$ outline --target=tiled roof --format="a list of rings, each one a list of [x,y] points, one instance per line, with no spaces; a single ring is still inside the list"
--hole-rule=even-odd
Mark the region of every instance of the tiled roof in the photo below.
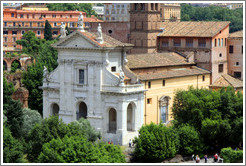
[[[83,13],[81,14],[86,14],[85,12],[79,11],[53,11],[37,10],[25,10],[9,9],[5,9],[2,11],[6,12],[10,12],[25,13],[31,13],[35,14],[36,13],[51,14],[51,13],[54,14],[78,14]]]
[[[205,74],[209,74],[210,72],[208,71],[195,66],[193,66],[189,68],[182,68],[174,69],[167,71],[163,71],[149,72],[145,72],[137,74],[137,75],[140,80],[145,80],[143,81],[150,80],[163,79],[170,78],[181,77],[188,76],[192,76]]]
[[[228,26],[230,22],[224,21],[200,21],[202,22],[196,21],[197,22],[189,21],[182,21],[180,22],[163,22],[160,26],[164,28],[164,32],[163,32],[158,36],[169,37],[176,37],[174,36],[183,37],[212,37],[219,33],[222,30],[227,26]]]
[[[224,87],[231,86],[235,88],[239,88],[243,87],[243,81],[233,77],[227,74],[225,74],[223,75],[217,79],[215,81],[211,86],[212,87]]]
[[[186,59],[183,57],[174,52],[167,52],[163,53],[159,53],[143,54],[137,54],[127,55],[128,62],[127,66],[131,69],[144,68],[154,67],[169,66],[181,65],[194,64],[193,62],[186,62]]]
[[[82,32],[78,30],[78,32],[79,32],[85,36],[93,42],[102,47],[117,47],[130,46],[134,46],[133,44],[125,43],[123,43],[105,34],[103,34],[103,40],[104,40],[103,44],[99,44],[96,40],[97,36],[97,32]]]
[[[19,18],[15,18],[7,17],[9,18],[4,18],[3,21],[20,22],[45,22],[47,20],[50,22],[78,22],[78,18],[51,18],[35,19]],[[103,22],[103,21],[96,18],[83,18],[84,22]]]
[[[243,30],[239,31],[237,31],[229,34],[229,38],[242,38],[243,36]]]

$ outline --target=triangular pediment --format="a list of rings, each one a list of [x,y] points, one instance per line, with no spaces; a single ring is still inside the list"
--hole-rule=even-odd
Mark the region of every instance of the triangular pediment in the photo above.
[[[77,48],[100,48],[100,46],[94,41],[93,41],[81,33],[77,31],[76,31],[62,39],[53,45],[53,46],[57,47],[70,48],[74,47]]]

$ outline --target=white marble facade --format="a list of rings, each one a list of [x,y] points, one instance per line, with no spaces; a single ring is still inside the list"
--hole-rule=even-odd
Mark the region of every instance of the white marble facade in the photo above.
[[[127,76],[131,79],[131,83],[125,84],[120,84],[119,72],[122,70],[127,72],[124,66],[127,61],[126,58],[126,51],[132,47],[128,46],[108,46],[105,42],[101,44],[94,39],[88,37],[89,32],[83,33],[79,31],[74,31],[73,33],[57,42],[53,45],[58,51],[58,67],[44,78],[42,89],[43,89],[43,114],[44,118],[57,113],[60,119],[61,117],[66,124],[81,117],[86,117],[97,130],[101,131],[104,141],[111,141],[115,144],[126,145],[133,137],[138,135],[138,130],[143,125],[144,111],[144,88],[142,84],[138,84],[138,80],[131,75]]]

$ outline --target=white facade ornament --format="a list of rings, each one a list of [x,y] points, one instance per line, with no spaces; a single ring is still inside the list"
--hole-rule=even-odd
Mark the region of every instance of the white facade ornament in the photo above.
[[[120,71],[120,76],[119,74],[120,81],[120,85],[124,85],[124,78],[125,76],[123,71],[121,69]]]
[[[60,38],[65,38],[66,36],[67,30],[65,30],[65,23],[61,22],[60,30],[60,34],[61,34]]]
[[[49,73],[46,67],[44,65],[43,75],[44,81],[49,81]]]
[[[98,32],[96,33],[98,34],[97,41],[101,44],[103,44],[104,40],[103,41],[102,30],[100,22],[97,29]]]
[[[83,25],[83,16],[81,12],[80,15],[78,19],[78,27],[81,32],[85,32]]]

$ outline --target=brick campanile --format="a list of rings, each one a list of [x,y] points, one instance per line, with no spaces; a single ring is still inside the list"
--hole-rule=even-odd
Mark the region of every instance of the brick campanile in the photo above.
[[[135,47],[129,52],[132,54],[147,53],[151,53],[155,52],[157,43],[156,40],[157,39],[157,35],[161,32],[160,27],[160,4],[158,3],[132,3],[130,6],[130,43],[135,45]]]

